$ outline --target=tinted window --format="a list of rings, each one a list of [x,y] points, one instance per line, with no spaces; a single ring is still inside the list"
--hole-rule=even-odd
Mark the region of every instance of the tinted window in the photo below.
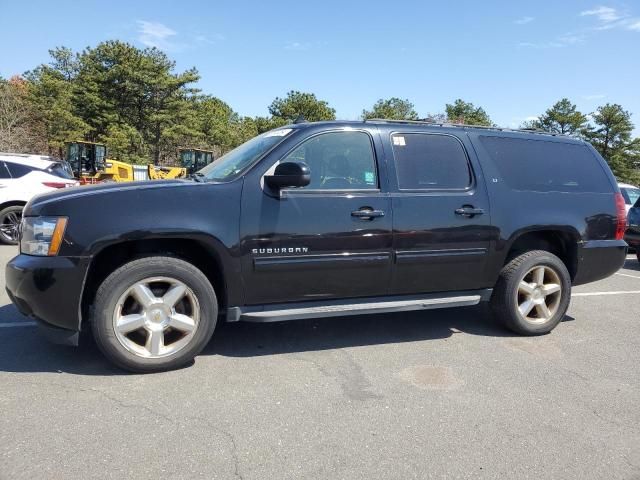
[[[487,136],[481,136],[480,141],[495,163],[504,182],[513,189],[546,192],[550,191],[569,192],[586,192],[605,193],[613,190],[597,159],[585,145],[536,140]]]
[[[6,162],[6,165],[10,173],[12,178],[19,178],[27,174],[33,170],[31,168],[20,164],[10,163],[12,162]]]
[[[465,189],[471,185],[471,175],[466,154],[459,140],[451,136],[433,134],[411,133],[398,133],[391,136],[398,179],[399,188],[412,190],[421,189]]]
[[[8,169],[7,170],[6,163],[4,162],[0,162],[0,178],[2,178],[6,179],[11,178],[11,176]]]
[[[292,161],[304,162],[309,166],[311,173],[311,182],[305,189],[378,189],[378,181],[376,163],[370,136],[366,132],[350,131],[342,131],[322,134],[305,141],[284,158],[281,162]]]

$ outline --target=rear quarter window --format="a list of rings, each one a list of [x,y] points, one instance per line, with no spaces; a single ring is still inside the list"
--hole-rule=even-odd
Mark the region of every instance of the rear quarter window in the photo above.
[[[597,159],[585,145],[541,140],[488,136],[480,136],[480,142],[494,162],[503,181],[510,187],[516,190],[544,192],[611,193],[612,187],[607,176]]]

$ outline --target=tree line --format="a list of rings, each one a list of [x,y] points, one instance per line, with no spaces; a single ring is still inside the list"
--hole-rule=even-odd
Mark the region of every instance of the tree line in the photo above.
[[[122,41],[107,41],[79,52],[63,47],[50,50],[50,63],[40,65],[22,75],[0,80],[0,150],[63,156],[65,141],[86,140],[107,144],[110,157],[134,163],[176,163],[178,146],[212,149],[219,155],[263,132],[292,122],[301,116],[308,121],[335,120],[336,110],[312,93],[289,91],[283,98],[277,97],[268,107],[269,116],[246,117],[237,113],[225,102],[196,88],[200,75],[195,68],[176,73],[175,62],[157,48],[140,49]],[[605,104],[588,115],[579,111],[569,99],[563,98],[535,119],[524,123],[521,128],[578,136],[590,142],[605,157],[618,179],[640,184],[640,139],[634,138],[631,114],[618,104]],[[445,105],[444,111],[420,116],[410,100],[395,97],[378,100],[371,108],[362,110],[361,119],[380,118],[402,120],[425,120],[434,122],[494,126],[493,121],[483,108],[461,99]]]

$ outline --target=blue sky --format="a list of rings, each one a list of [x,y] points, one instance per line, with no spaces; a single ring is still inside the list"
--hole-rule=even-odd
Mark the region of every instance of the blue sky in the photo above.
[[[498,125],[515,126],[541,112],[565,95],[587,113],[606,102],[619,103],[632,112],[635,123],[640,126],[640,1],[613,2],[589,1],[402,1],[287,1],[270,2],[248,1],[91,1],[75,2],[66,0],[21,2],[0,0],[0,75],[7,77],[48,61],[47,49],[63,45],[78,50],[108,39],[121,39],[140,47],[156,45],[176,60],[178,70],[196,66],[202,77],[197,87],[226,101],[242,115],[266,115],[270,101],[292,89],[312,92],[335,107],[339,118],[355,119],[378,99],[393,96],[411,99],[420,115],[442,112],[446,103],[460,97],[484,107]]]

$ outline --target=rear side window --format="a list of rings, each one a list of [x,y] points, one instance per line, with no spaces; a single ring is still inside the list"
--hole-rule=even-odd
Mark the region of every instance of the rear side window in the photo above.
[[[460,141],[453,136],[421,133],[396,133],[391,136],[399,188],[403,190],[454,189],[467,189],[471,184],[471,174],[466,153]]]
[[[22,177],[32,171],[32,168],[19,164],[12,163],[10,162],[6,162],[6,165],[9,171],[12,178],[18,178]]]
[[[0,163],[0,179],[9,179],[12,177],[11,176],[5,162],[3,161],[1,162]]]
[[[608,193],[612,191],[612,187],[597,159],[585,145],[537,140],[488,136],[480,136],[480,142],[493,160],[504,182],[510,187],[516,190],[546,192],[575,192]]]

